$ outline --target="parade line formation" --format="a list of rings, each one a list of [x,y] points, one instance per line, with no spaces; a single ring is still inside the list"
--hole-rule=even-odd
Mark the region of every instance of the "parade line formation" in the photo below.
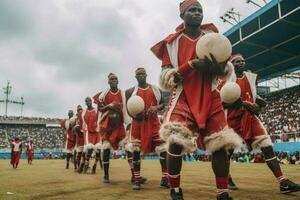
[[[108,75],[109,88],[85,99],[86,109],[79,104],[75,115],[71,109],[68,114],[69,118],[62,121],[61,125],[66,131],[66,141],[65,145],[66,159],[66,168],[69,168],[70,158],[74,157],[74,166],[77,173],[86,173],[90,167],[90,160],[94,157],[94,162],[91,168],[92,173],[96,173],[98,161],[104,172],[103,182],[109,184],[110,151],[122,147],[126,152],[132,176],[131,181],[133,190],[141,190],[146,179],[141,176],[141,154],[158,153],[162,176],[160,186],[164,188],[170,188],[170,199],[175,200],[184,200],[183,191],[180,185],[180,180],[183,154],[192,152],[197,148],[208,151],[212,156],[212,169],[214,173],[217,191],[216,199],[221,200],[233,199],[229,194],[229,189],[237,189],[230,174],[230,159],[235,148],[240,147],[244,141],[249,150],[260,149],[267,165],[277,179],[282,194],[300,191],[300,185],[294,183],[284,176],[273,150],[271,139],[257,116],[267,102],[257,95],[256,91],[257,75],[246,70],[246,64],[242,54],[231,55],[231,46],[214,24],[202,24],[203,12],[201,4],[196,0],[184,0],[179,7],[180,16],[183,21],[173,33],[153,46],[151,50],[161,62],[161,70],[159,82],[159,87],[147,83],[147,73],[145,68],[139,66],[134,73],[138,85],[124,91],[118,88],[118,76],[114,72]],[[11,164],[17,168],[23,143],[18,139],[11,143],[12,153]],[[170,92],[170,98],[166,108],[163,103],[162,90]],[[33,145],[31,141],[27,146],[28,162],[32,162]],[[163,112],[163,120],[159,119],[158,112]]]

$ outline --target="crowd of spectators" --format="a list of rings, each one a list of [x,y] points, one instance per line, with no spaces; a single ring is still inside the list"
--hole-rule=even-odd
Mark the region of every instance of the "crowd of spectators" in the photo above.
[[[231,158],[233,162],[238,163],[263,163],[265,162],[263,154],[259,152],[238,152],[233,154]],[[293,164],[300,165],[300,156],[299,151],[297,151],[290,154],[286,152],[275,152],[276,155],[279,163],[282,164]],[[205,154],[187,154],[183,157],[185,161],[211,161],[211,155]]]
[[[57,118],[50,118],[34,117],[17,116],[0,116],[0,122],[7,122],[7,121],[11,122],[15,121],[16,122],[25,122],[38,123],[36,122],[41,123],[57,123],[61,120]]]
[[[59,148],[63,147],[64,141],[64,130],[58,127],[48,127],[41,125],[0,125],[0,148],[10,147],[9,146],[9,142],[13,141],[15,137],[19,137],[23,143],[28,143],[30,138],[33,142],[36,148]]]
[[[260,115],[261,118],[264,125],[271,136],[273,142],[287,142],[300,141],[300,85],[294,87],[279,91],[271,93],[265,97],[267,104],[266,108],[264,110]]]

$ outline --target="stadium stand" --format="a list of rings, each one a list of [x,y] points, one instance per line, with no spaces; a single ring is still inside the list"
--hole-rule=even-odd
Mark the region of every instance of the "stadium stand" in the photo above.
[[[294,87],[279,91],[271,93],[265,97],[268,103],[264,111],[260,116],[265,126],[272,138],[273,142],[289,142],[300,141],[300,85]]]

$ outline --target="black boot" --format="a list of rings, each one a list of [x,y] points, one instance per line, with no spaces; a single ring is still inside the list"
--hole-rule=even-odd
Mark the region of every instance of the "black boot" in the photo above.
[[[169,187],[170,189],[170,186],[167,179],[162,178],[160,183],[160,187],[168,189]]]
[[[233,198],[229,196],[230,195],[226,192],[224,193],[223,193],[218,196],[217,195],[217,200],[233,200]]]
[[[92,174],[96,174],[96,168],[97,164],[94,164],[92,170]]]
[[[289,180],[288,179],[287,183],[283,184],[280,184],[280,191],[282,194],[293,193],[291,192],[296,192],[300,191],[300,185],[297,184]]]
[[[172,188],[170,194],[172,200],[184,200],[183,195],[182,189],[180,188],[179,187],[179,192],[175,192],[174,188],[173,190]]]
[[[231,190],[238,190],[238,188],[231,177],[229,177],[228,182],[228,189]]]

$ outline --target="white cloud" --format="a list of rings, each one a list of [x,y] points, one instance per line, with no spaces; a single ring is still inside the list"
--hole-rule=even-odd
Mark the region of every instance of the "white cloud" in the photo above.
[[[22,94],[25,100],[24,114],[28,116],[39,116],[62,117],[66,115],[68,109],[75,108],[76,104],[83,103],[86,96],[92,96],[98,91],[107,87],[107,74],[111,71],[119,75],[121,89],[127,89],[135,84],[134,73],[135,67],[142,66],[147,68],[149,82],[156,84],[161,62],[150,52],[150,47],[173,31],[181,21],[178,12],[178,5],[180,1],[168,0],[112,0],[108,1],[92,0],[55,0],[41,1],[29,0],[25,1],[19,0],[1,0],[0,5],[0,86],[5,86],[6,80],[10,80],[13,86],[12,99],[19,99]],[[230,27],[222,23],[218,17],[231,7],[236,7],[245,17],[257,9],[239,0],[210,0],[202,2],[204,9],[204,22],[214,22],[223,32]],[[19,115],[21,107],[9,104],[9,115]],[[3,103],[0,107],[0,114],[4,114]],[[0,99],[4,99],[4,94],[0,92]]]

